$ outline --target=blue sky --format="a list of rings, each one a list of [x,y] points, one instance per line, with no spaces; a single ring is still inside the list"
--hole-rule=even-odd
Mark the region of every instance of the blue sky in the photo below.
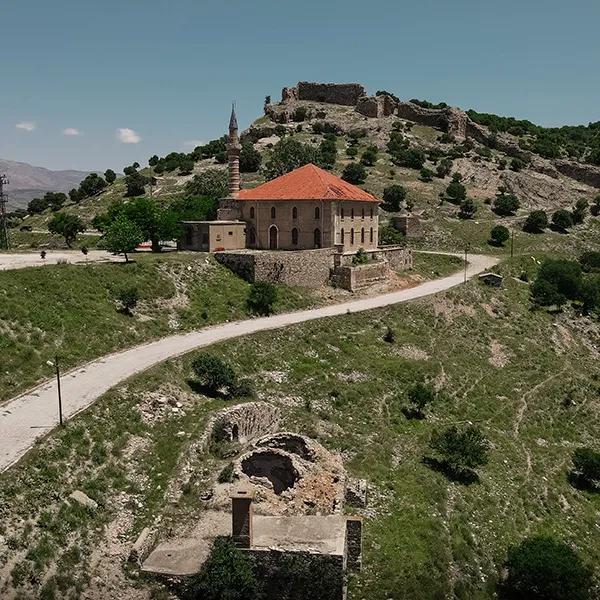
[[[386,88],[404,99],[416,97],[528,119],[546,125],[572,124],[600,120],[600,2],[596,0],[505,0],[499,3],[486,0],[342,0],[305,0],[293,2],[282,0],[2,0],[0,15],[0,157],[53,168],[118,169],[136,160],[144,164],[151,154],[187,150],[193,143],[218,137],[226,127],[231,100],[236,99],[240,124],[244,128],[261,113],[265,94],[278,98],[282,87],[301,80],[362,82],[371,93]]]

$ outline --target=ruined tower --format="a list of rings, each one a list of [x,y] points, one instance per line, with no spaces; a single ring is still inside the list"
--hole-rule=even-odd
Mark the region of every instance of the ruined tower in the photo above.
[[[240,188],[240,173],[239,164],[241,148],[241,144],[239,139],[237,119],[235,111],[235,105],[232,105],[232,109],[229,124],[229,131],[227,147],[228,161],[228,194],[226,198],[222,199],[220,206],[217,212],[217,218],[220,220],[237,220],[241,217],[236,201]]]

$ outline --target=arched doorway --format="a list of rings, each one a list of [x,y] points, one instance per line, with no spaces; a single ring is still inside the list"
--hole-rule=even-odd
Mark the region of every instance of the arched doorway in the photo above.
[[[321,248],[321,232],[319,228],[318,228],[314,230],[314,247],[317,248]]]
[[[278,230],[277,226],[273,225],[271,225],[269,229],[269,248],[273,250],[278,249]]]
[[[297,246],[299,237],[298,230],[297,228],[293,228],[291,232],[291,237],[292,245]]]

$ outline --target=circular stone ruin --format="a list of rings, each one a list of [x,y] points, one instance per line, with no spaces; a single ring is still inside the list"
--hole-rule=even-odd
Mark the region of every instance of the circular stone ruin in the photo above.
[[[292,458],[286,453],[276,449],[268,448],[260,448],[243,457],[240,462],[241,470],[247,476],[256,480],[266,479],[270,484],[275,494],[279,495],[283,492],[293,487],[299,479],[299,473]]]

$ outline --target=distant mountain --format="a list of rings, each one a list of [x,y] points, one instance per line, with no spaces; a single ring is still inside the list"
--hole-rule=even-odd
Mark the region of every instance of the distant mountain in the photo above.
[[[0,174],[6,174],[9,180],[9,185],[5,187],[5,191],[8,195],[8,209],[24,208],[31,199],[49,191],[58,191],[67,192],[74,187],[78,187],[79,184],[90,172],[71,170],[54,171],[41,167],[33,166],[26,163],[0,159]]]

